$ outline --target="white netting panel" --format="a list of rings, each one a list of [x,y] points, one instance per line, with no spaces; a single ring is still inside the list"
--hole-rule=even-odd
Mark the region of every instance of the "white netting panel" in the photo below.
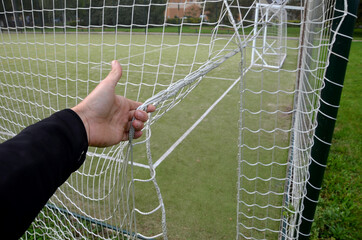
[[[73,239],[79,237],[88,239],[131,238],[153,238],[161,236],[166,240],[165,212],[161,194],[156,181],[150,150],[151,124],[181,101],[201,81],[203,76],[240,51],[240,38],[234,39],[240,34],[228,35],[218,35],[217,28],[226,24],[221,23],[228,15],[223,1],[218,1],[223,7],[214,21],[205,23],[215,29],[205,36],[201,34],[203,24],[189,22],[185,19],[180,19],[175,23],[167,21],[167,14],[175,3],[166,1],[94,1],[16,1],[2,2],[0,15],[2,48],[1,61],[1,70],[3,77],[1,84],[1,108],[2,112],[1,137],[4,141],[18,133],[25,127],[61,109],[71,107],[80,102],[94,88],[110,69],[109,64],[113,59],[117,59],[123,67],[123,76],[117,88],[118,93],[132,99],[157,105],[157,110],[153,115],[145,129],[147,137],[131,144],[125,143],[106,149],[90,149],[84,164],[54,195],[32,225],[33,231],[29,230],[25,236],[37,235],[52,239]],[[139,184],[155,189],[150,199],[152,203],[145,206],[137,203],[135,195]],[[147,157],[140,159],[137,154],[133,163],[133,152],[148,151]],[[196,34],[183,33],[183,26],[195,28]],[[133,165],[144,167],[148,173],[137,171],[135,175]],[[183,2],[181,8],[186,10],[196,2]],[[177,34],[167,34],[169,27],[179,29]],[[201,13],[205,11],[205,5],[195,3]],[[153,221],[152,228],[138,224]],[[235,22],[233,26],[225,25],[232,32],[236,32]],[[151,33],[152,28],[159,28],[156,34]]]
[[[329,39],[335,1],[229,1],[225,0],[199,1],[147,0],[42,0],[2,1],[0,8],[0,79],[0,138],[3,142],[18,133],[25,127],[42,119],[59,110],[77,105],[110,71],[110,62],[115,58],[123,66],[123,76],[117,87],[117,94],[145,103],[139,108],[143,109],[150,103],[158,106],[145,127],[146,136],[139,140],[103,149],[90,148],[84,165],[53,195],[24,237],[36,236],[48,239],[125,239],[167,237],[165,206],[157,183],[151,143],[153,125],[197,87],[204,78],[212,79],[240,81],[240,99],[235,99],[235,105],[240,100],[238,181],[237,186],[237,239],[293,239],[298,236],[308,168],[317,112],[320,91],[323,87],[324,73],[328,63],[329,48],[334,41]]]
[[[242,84],[240,130],[239,174],[238,211],[238,239],[298,239],[300,234],[299,229],[302,220],[303,200],[306,196],[306,185],[309,179],[308,170],[311,161],[313,161],[310,156],[313,143],[314,132],[317,126],[316,117],[319,108],[320,94],[321,90],[324,86],[324,77],[325,71],[328,66],[328,56],[332,54],[331,47],[335,40],[331,35],[331,29],[335,8],[335,1],[305,1],[300,3],[299,18],[301,22],[295,21],[288,24],[300,26],[300,34],[297,45],[293,45],[288,37],[286,48],[288,55],[281,69],[277,71],[269,70],[263,67],[266,63],[251,67],[249,71],[259,72],[260,88],[254,89],[250,88],[251,84],[247,74]],[[298,50],[296,65],[291,66],[289,61],[294,48]],[[292,85],[284,81],[283,74],[290,74],[288,79],[297,79]],[[251,104],[248,95],[253,95],[258,104]],[[287,106],[282,99],[290,97],[294,99]],[[283,123],[282,118],[287,118],[291,120],[290,124]],[[283,198],[283,206],[277,203]],[[286,157],[289,161],[278,161]],[[268,76],[273,76],[276,80],[271,80]],[[348,12],[339,17],[344,18]],[[299,11],[292,7],[291,11]],[[289,139],[289,142],[281,139]],[[251,118],[255,122],[250,122]],[[287,14],[291,12],[287,10]]]

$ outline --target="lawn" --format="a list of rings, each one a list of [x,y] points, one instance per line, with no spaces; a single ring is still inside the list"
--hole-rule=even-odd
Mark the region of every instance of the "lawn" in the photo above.
[[[162,26],[150,26],[146,29],[142,27],[118,27],[117,29],[114,27],[97,26],[89,27],[84,27],[80,26],[76,27],[70,27],[64,28],[63,26],[59,26],[53,29],[51,28],[41,29],[36,29],[36,31],[53,32],[77,32],[84,33],[90,32],[94,33],[99,32],[109,32],[111,33],[116,31],[120,33],[134,32],[141,33],[147,33],[145,32],[154,33],[158,33],[162,32],[174,34],[176,33],[179,34],[180,32],[190,34],[211,34],[214,30],[214,25],[203,24],[201,27],[197,25],[193,24],[184,24],[181,26],[168,25]],[[299,37],[300,31],[300,27],[293,25],[288,26],[287,37]],[[228,26],[218,28],[218,34],[234,34],[234,28]],[[253,25],[250,25],[240,30],[240,34],[248,35],[253,29]],[[31,28],[26,28],[30,31],[34,30]]]

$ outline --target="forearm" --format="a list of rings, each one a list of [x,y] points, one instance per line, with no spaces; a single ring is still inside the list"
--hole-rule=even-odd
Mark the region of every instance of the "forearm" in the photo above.
[[[87,135],[83,123],[76,113],[71,110],[64,110],[23,130],[20,134],[8,141],[0,145],[0,193],[1,191],[0,204],[1,211],[0,220],[0,224],[1,232],[15,233],[16,237],[20,237],[48,200],[60,185],[64,183],[71,173],[80,167],[84,160],[88,145]]]

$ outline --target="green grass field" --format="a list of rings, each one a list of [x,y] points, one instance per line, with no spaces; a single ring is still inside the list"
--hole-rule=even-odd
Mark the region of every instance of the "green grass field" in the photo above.
[[[0,84],[1,105],[8,108],[1,108],[3,117],[1,128],[16,133],[25,126],[45,117],[57,110],[73,106],[86,96],[108,72],[110,60],[117,59],[123,66],[123,76],[117,89],[118,93],[130,98],[142,101],[198,68],[208,58],[210,36],[168,35],[134,35],[120,34],[116,36],[112,34],[56,34],[14,35],[4,36],[6,42],[17,42],[29,44],[6,45],[4,49],[12,59],[2,59],[3,67],[8,70],[4,75],[6,80]],[[200,124],[164,161],[157,169],[157,180],[160,186],[166,208],[169,239],[229,239],[235,237],[237,216],[236,210],[238,151],[240,89],[236,85]],[[294,89],[296,74],[293,70],[297,61],[297,50],[291,49],[297,46],[297,40],[289,40],[288,56],[281,72],[265,71],[255,68],[248,72],[242,82],[243,95],[242,99],[243,105],[250,112],[243,112],[243,124],[251,130],[265,129],[255,134],[250,131],[243,131],[243,143],[251,147],[262,146],[269,148],[276,146],[283,148],[289,147],[289,132],[271,130],[276,129],[290,129],[291,115],[287,113],[292,109],[293,95],[289,93]],[[196,89],[176,107],[166,114],[152,126],[152,155],[155,161],[174,143],[239,76],[240,55],[236,55],[217,69],[209,73]],[[257,176],[264,178],[285,178],[288,149],[260,150],[246,150],[241,154],[252,163],[259,161],[265,164],[278,163],[267,167],[243,168],[244,175],[250,178]],[[149,210],[157,204],[156,196],[151,185],[135,183],[137,206],[144,210]],[[101,187],[105,178],[93,177],[89,184],[85,176],[78,176],[71,179],[78,190],[102,196],[102,190],[98,192],[93,190]],[[283,192],[284,179],[266,182],[251,181],[244,188],[248,190]],[[145,234],[155,234],[159,227],[159,215],[154,217],[138,218],[139,231]],[[245,194],[244,201],[250,204],[257,203],[262,206],[282,204],[282,196],[255,197]],[[256,207],[241,210],[259,217],[280,218],[281,214],[280,210],[270,207],[263,209]],[[79,171],[94,174],[103,172],[102,160],[95,158],[91,161],[88,160]],[[259,221],[253,220],[259,228],[279,229],[279,221]],[[135,162],[147,164],[143,146],[135,148]],[[273,239],[278,234],[249,231],[251,235]],[[149,174],[147,170],[135,167],[134,175],[144,177]],[[79,204],[88,209],[92,208],[91,202],[79,200]],[[117,150],[113,148],[104,150],[89,150],[107,154]],[[226,42],[220,39],[213,49],[218,50]],[[273,114],[263,112],[252,114],[262,109]],[[91,209],[97,217],[99,212]],[[247,56],[245,62],[251,61]],[[164,47],[160,52],[161,43]]]
[[[181,33],[179,32],[190,34],[212,34],[215,26],[203,24],[201,28],[196,25],[188,25],[184,24],[182,27],[178,26],[172,26],[168,25],[164,27],[155,27],[150,26],[146,29],[142,27],[135,27],[131,28],[119,27],[117,29],[114,27],[107,27],[103,26],[95,27],[91,28],[78,26],[77,28],[73,27],[64,28],[63,26],[59,26],[55,28],[35,29],[35,31],[42,32],[40,31],[49,32],[73,32],[81,32],[79,33],[90,32],[94,33],[99,32],[114,32],[116,31],[120,33],[133,31],[131,32],[145,33],[146,31],[150,33],[158,33],[162,32],[169,33]],[[288,37],[299,37],[300,27],[293,25],[288,25]],[[222,27],[218,29],[218,33],[223,34],[233,34],[234,31],[232,27]],[[253,29],[253,25],[249,25],[239,32],[242,34],[249,34]],[[24,29],[33,32],[34,31],[33,27]]]

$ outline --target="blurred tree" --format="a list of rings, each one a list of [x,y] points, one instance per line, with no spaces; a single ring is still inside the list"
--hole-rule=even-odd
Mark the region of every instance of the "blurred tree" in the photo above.
[[[223,1],[219,1],[217,2],[206,2],[205,11],[206,14],[209,20],[209,22],[214,22],[221,21],[222,24],[225,24],[230,25],[229,19],[226,13],[222,19],[218,19],[220,18],[221,11],[225,11],[225,7]],[[241,19],[248,13],[247,17],[249,18],[247,19],[252,19],[253,15],[250,11],[249,7],[254,3],[254,0],[242,0],[237,1],[227,2],[232,5],[230,5],[230,9],[235,20],[239,21]]]
[[[185,15],[188,17],[195,18],[199,18],[201,14],[201,7],[197,4],[192,4],[186,7]]]
[[[360,1],[358,10],[357,15],[356,26],[360,28],[362,27],[362,1]]]
[[[18,24],[25,22],[28,26],[33,24],[37,26],[72,25],[89,26],[90,24],[96,26],[108,25],[110,26],[135,24],[139,25],[154,24],[162,24],[165,18],[164,15],[166,7],[166,0],[93,0],[79,0],[75,1],[55,0],[35,0],[31,1],[17,0],[3,0],[3,4],[0,4],[0,11],[5,13],[0,15],[0,19],[5,25],[8,20],[9,25],[15,26],[15,21],[19,22]],[[27,10],[43,10],[41,11],[34,11],[30,13],[29,11],[24,11],[24,19],[22,13],[13,14],[13,8],[18,11]]]
[[[165,16],[166,6],[167,1],[165,0],[153,0],[152,3],[150,11],[150,18],[149,23],[154,24],[163,24],[165,20]],[[155,5],[156,4],[158,5]]]

